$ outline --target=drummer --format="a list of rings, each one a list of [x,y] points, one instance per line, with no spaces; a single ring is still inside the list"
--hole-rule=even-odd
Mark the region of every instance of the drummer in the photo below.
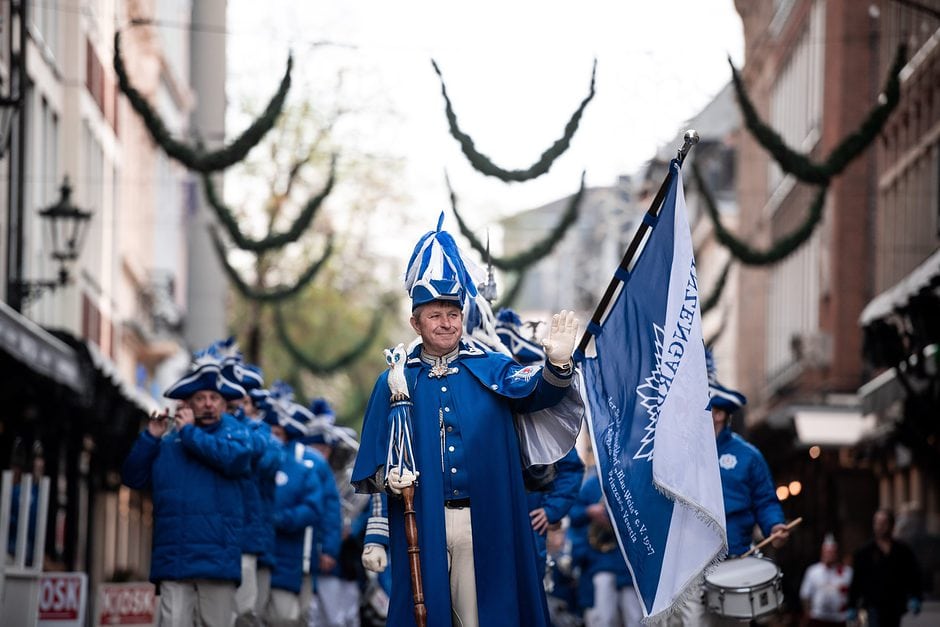
[[[731,421],[734,414],[746,404],[746,398],[738,392],[724,387],[717,382],[710,383],[711,408],[717,443],[717,449],[726,519],[729,558],[739,556],[749,551],[755,524],[759,526],[765,537],[777,534],[771,545],[778,548],[784,544],[789,535],[782,509],[778,500],[768,465],[759,450],[731,430]]]
[[[776,533],[772,545],[778,548],[786,542],[789,534],[768,466],[760,451],[730,429],[733,415],[746,404],[745,396],[714,381],[710,385],[711,406],[725,509],[729,558],[738,557],[750,550],[754,527],[758,526],[765,537]],[[698,597],[685,604],[670,623],[677,625],[740,625],[739,621],[728,620],[707,612],[702,599]]]

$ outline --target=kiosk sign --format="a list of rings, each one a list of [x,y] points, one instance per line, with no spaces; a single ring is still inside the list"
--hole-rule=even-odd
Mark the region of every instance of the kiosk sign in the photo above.
[[[133,582],[129,583],[106,583],[99,586],[95,626],[100,627],[119,625],[133,625],[139,627],[151,626],[156,624],[157,616],[157,599],[154,585],[146,582]]]
[[[39,580],[38,627],[84,627],[87,592],[87,575],[82,572],[70,572],[68,573],[44,573]]]

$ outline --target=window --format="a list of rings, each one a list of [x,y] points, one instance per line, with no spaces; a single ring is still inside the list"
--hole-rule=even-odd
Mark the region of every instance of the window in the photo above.
[[[788,146],[798,151],[806,152],[813,148],[819,139],[822,120],[823,86],[824,82],[825,0],[815,0],[805,29],[794,46],[791,54],[782,67],[771,93],[769,123],[781,136]],[[772,194],[783,181],[783,173],[775,161],[771,159],[768,176],[768,197]]]

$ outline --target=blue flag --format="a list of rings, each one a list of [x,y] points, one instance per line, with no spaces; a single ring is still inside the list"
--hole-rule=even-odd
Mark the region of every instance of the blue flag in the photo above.
[[[646,617],[662,617],[671,612],[686,595],[696,594],[704,569],[722,557],[727,549],[724,512],[714,433],[710,411],[704,343],[702,339],[698,287],[679,164],[675,159],[670,165],[671,182],[657,220],[629,274],[617,273],[624,281],[600,326],[590,327],[596,355],[583,358],[581,373],[592,439],[605,500]]]

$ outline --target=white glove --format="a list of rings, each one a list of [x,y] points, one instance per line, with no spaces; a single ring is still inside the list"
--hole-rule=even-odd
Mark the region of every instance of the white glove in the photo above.
[[[542,339],[542,345],[548,360],[553,366],[562,367],[569,365],[580,326],[580,322],[573,312],[562,310],[560,313],[553,315],[548,337]]]
[[[364,548],[361,559],[364,568],[372,572],[379,573],[383,572],[387,566],[387,553],[385,548],[381,544],[373,543],[367,543]]]
[[[393,494],[400,495],[403,488],[411,486],[415,483],[419,473],[405,469],[400,475],[398,468],[392,468],[389,472],[387,480],[388,485]]]

